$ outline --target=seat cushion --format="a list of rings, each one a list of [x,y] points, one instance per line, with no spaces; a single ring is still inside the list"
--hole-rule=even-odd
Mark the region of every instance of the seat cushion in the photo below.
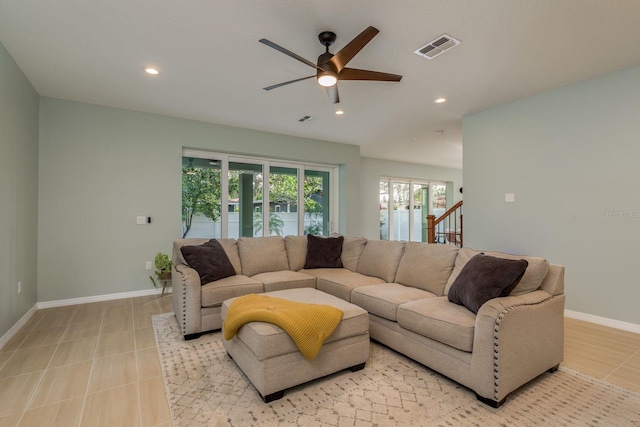
[[[434,340],[466,352],[472,352],[473,344],[476,315],[464,307],[449,302],[447,297],[435,297],[404,303],[398,307],[397,321],[399,326]]]
[[[357,272],[369,276],[377,277],[388,283],[394,282],[397,269],[404,250],[405,242],[393,241],[369,240],[366,245],[358,262]]]
[[[416,242],[409,242],[405,244],[405,250],[399,264],[394,282],[418,288],[431,292],[438,296],[443,296],[446,284],[455,264],[458,248],[452,245],[428,244]]]
[[[269,292],[268,295],[293,301],[327,305],[335,307],[344,312],[342,320],[338,326],[325,342],[326,343],[361,335],[368,333],[369,323],[368,314],[364,309],[328,294],[308,288]],[[299,351],[291,339],[281,328],[271,324],[262,322],[252,322],[245,325],[238,330],[237,337],[246,344],[260,361],[281,355]],[[226,316],[226,312],[233,299],[223,302],[221,314],[223,320]]]
[[[251,293],[263,293],[263,284],[259,281],[243,275],[235,275],[212,282],[201,286],[201,306],[206,307],[219,306],[227,299]]]
[[[257,237],[253,238],[241,237],[238,241],[238,247],[242,268],[242,274],[248,276],[253,276],[259,273],[286,270],[290,269],[285,248],[284,239],[278,236],[271,237]]]
[[[363,286],[385,283],[382,279],[357,273],[347,271],[340,273],[332,273],[320,276],[317,277],[317,289],[326,293],[333,295],[346,301],[351,301],[351,294],[353,289]]]
[[[427,298],[435,298],[436,294],[420,289],[395,283],[384,283],[380,284],[359,287],[353,290],[351,294],[351,302],[380,317],[393,321],[397,321],[397,309],[399,305],[411,301]]]
[[[298,271],[306,274],[316,277],[331,275],[336,274],[348,273],[352,271],[345,268],[338,269],[334,268],[319,268],[315,269],[302,269]]]
[[[286,289],[301,288],[316,288],[316,277],[304,273],[285,270],[281,271],[262,273],[252,276],[252,279],[259,281],[263,283],[264,291],[268,292]]]

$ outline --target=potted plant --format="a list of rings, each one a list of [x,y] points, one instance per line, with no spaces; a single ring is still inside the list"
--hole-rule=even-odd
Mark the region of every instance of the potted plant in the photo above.
[[[168,255],[163,253],[159,252],[155,257],[154,261],[156,269],[155,274],[158,280],[171,280],[171,273],[172,263]],[[156,281],[153,276],[149,276],[155,288],[157,285]]]

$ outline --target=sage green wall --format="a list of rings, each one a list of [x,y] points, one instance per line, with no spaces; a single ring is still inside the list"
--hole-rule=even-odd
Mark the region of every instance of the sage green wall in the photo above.
[[[151,284],[144,266],[158,251],[171,252],[171,242],[181,234],[181,156],[183,147],[337,165],[341,165],[340,231],[347,234],[360,234],[359,201],[360,158],[357,146],[293,137],[48,98],[42,98],[40,104],[40,174],[39,185],[38,302],[149,289]],[[136,225],[137,214],[152,217],[151,225]]]
[[[464,117],[463,122],[463,157],[465,188],[465,246],[544,256],[552,262],[566,266],[566,309],[640,325],[640,276],[636,270],[640,232],[640,176],[638,164],[640,156],[640,67],[633,67]],[[515,203],[504,203],[505,193],[515,193]]]
[[[458,190],[462,185],[462,170],[417,164],[362,157],[361,162],[360,175],[361,189],[360,206],[363,235],[369,239],[380,239],[380,218],[379,214],[380,204],[379,182],[381,177],[392,177],[449,182],[447,196],[448,204],[452,205],[463,198]]]
[[[0,338],[37,302],[37,272],[38,160],[38,95],[2,44],[0,44]],[[22,293],[18,295],[17,288],[18,281],[22,281]]]

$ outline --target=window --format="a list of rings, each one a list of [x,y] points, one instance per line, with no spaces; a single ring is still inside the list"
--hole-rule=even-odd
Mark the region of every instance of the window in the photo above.
[[[338,216],[333,214],[337,209],[336,196],[332,183],[337,175],[335,167],[331,166],[282,162],[277,160],[232,156],[184,149],[182,161],[182,227],[183,237],[230,237],[235,238],[264,236],[310,234],[328,235],[338,225],[330,219]]]
[[[427,229],[426,216],[430,214],[438,215],[446,210],[446,185],[442,183],[432,183],[414,180],[393,178],[383,178],[380,182],[380,240],[397,240],[427,242]],[[430,208],[429,200],[433,201]]]

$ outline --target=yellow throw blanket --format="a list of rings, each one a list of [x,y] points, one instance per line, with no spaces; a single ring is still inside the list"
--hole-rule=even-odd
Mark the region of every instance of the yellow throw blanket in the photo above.
[[[229,307],[223,325],[224,339],[229,340],[235,336],[238,330],[242,325],[254,321],[267,322],[278,326],[288,334],[306,359],[313,360],[317,355],[325,339],[331,335],[341,321],[343,315],[342,311],[332,306],[297,302],[264,295],[249,294],[236,298]]]

